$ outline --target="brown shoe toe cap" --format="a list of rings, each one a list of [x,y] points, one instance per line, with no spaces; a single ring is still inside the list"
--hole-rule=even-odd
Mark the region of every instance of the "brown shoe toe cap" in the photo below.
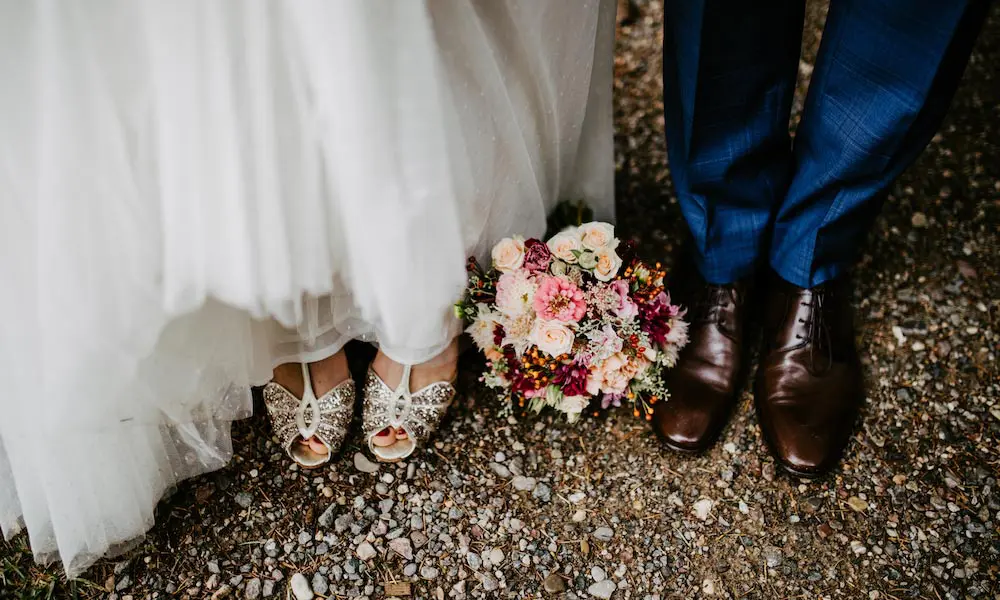
[[[670,448],[684,452],[696,453],[704,451],[716,441],[725,425],[732,403],[731,394],[722,392],[696,381],[676,379],[671,383],[669,398],[655,406],[653,418],[653,428]]]

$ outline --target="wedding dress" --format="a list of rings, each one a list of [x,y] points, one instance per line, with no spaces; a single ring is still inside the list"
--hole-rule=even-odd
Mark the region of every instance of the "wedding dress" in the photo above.
[[[615,5],[609,0],[245,1],[40,0],[0,3],[0,312],[4,317],[0,357],[0,527],[6,537],[25,529],[38,560],[61,559],[72,577],[102,556],[122,551],[149,529],[157,500],[181,479],[222,467],[231,456],[230,423],[250,413],[249,387],[267,381],[275,364],[329,357],[349,339],[375,340],[398,362],[420,362],[436,354],[456,333],[450,310],[464,283],[464,257],[482,254],[505,234],[541,235],[546,213],[561,198],[585,199],[603,220],[613,217],[611,82]]]

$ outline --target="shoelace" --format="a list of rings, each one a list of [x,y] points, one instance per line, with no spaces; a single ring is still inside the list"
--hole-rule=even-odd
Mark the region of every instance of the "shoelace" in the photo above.
[[[798,319],[806,328],[806,335],[796,334],[796,338],[804,341],[809,345],[811,365],[816,372],[824,372],[832,367],[833,362],[831,333],[825,317],[824,304],[827,290],[817,289],[812,292],[810,300],[799,304],[810,309],[808,319]],[[826,364],[822,368],[818,368],[817,356],[820,352]]]

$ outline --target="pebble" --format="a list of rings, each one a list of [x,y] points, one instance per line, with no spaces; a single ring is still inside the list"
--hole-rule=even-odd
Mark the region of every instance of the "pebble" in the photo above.
[[[388,545],[395,552],[407,560],[412,560],[413,556],[412,547],[410,539],[406,537],[398,537],[398,538],[391,540]]]
[[[329,590],[328,582],[324,576],[317,572],[312,579],[311,585],[313,593],[323,596],[325,596]]]
[[[489,559],[494,567],[498,566],[502,564],[505,557],[503,552],[498,548],[493,548],[489,554]]]
[[[545,591],[551,594],[556,594],[565,591],[566,587],[565,581],[558,574],[553,572],[546,577],[543,582],[543,587]]]
[[[613,529],[606,527],[600,527],[595,529],[593,533],[594,538],[599,541],[606,542],[611,540],[614,534]]]
[[[591,576],[594,581],[597,582],[603,581],[607,578],[606,573],[601,567],[597,566],[593,566],[591,569]]]
[[[275,582],[272,580],[267,580],[263,582],[262,591],[262,595],[265,599],[274,595]]]
[[[534,490],[537,484],[536,480],[533,477],[517,476],[512,479],[512,484],[514,488],[520,491],[530,491]]]
[[[551,502],[551,487],[544,483],[539,482],[533,490],[532,497],[544,503]]]
[[[714,578],[708,577],[703,580],[702,585],[702,591],[705,595],[710,596],[716,594],[716,586]]]
[[[582,510],[578,510],[574,512],[572,517],[572,521],[577,523],[582,522],[586,519],[586,512]]]
[[[379,468],[378,464],[370,461],[363,453],[359,452],[354,454],[354,466],[358,471],[371,474],[377,472]]]
[[[371,544],[367,542],[363,542],[357,547],[356,552],[357,557],[363,561],[367,561],[376,556],[377,552]]]
[[[783,561],[783,557],[780,549],[772,546],[769,546],[765,548],[763,553],[765,558],[766,563],[769,568],[775,568],[781,565]]]
[[[420,574],[423,579],[430,580],[437,578],[440,572],[438,569],[428,565],[426,565],[420,568]]]
[[[466,564],[474,570],[478,570],[482,565],[482,560],[478,554],[474,552],[470,552],[466,554]]]
[[[320,516],[317,521],[318,525],[323,528],[329,528],[334,521],[336,514],[340,507],[337,503],[332,503]]]
[[[613,581],[606,579],[588,586],[587,592],[592,596],[604,600],[610,599],[617,587]]]
[[[308,581],[304,575],[300,573],[294,573],[290,580],[290,585],[292,592],[297,600],[311,600],[314,598],[314,594],[310,586]]]
[[[477,572],[476,576],[482,586],[483,590],[488,592],[495,591],[500,586],[495,577],[488,573],[482,572]]]
[[[408,563],[404,568],[403,573],[405,577],[412,577],[416,573],[418,568],[415,563]]]
[[[511,473],[509,469],[505,466],[501,464],[495,462],[491,462],[489,466],[490,468],[495,474],[504,479],[507,479],[511,477]]]
[[[700,520],[705,521],[709,515],[714,506],[714,501],[707,498],[703,498],[694,503],[692,510],[696,517]]]
[[[853,511],[861,513],[868,509],[868,503],[864,500],[855,496],[851,496],[847,502],[849,506]]]
[[[247,583],[244,589],[244,597],[248,600],[255,600],[261,596],[262,590],[262,581],[258,578],[252,578]]]
[[[248,508],[251,506],[253,499],[251,494],[244,492],[240,492],[236,494],[234,499],[237,504],[243,508]]]

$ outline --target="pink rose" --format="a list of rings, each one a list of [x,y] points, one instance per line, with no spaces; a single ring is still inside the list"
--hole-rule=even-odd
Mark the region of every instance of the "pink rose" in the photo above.
[[[525,250],[524,261],[522,266],[532,272],[542,272],[547,271],[552,259],[552,255],[547,245],[539,240],[532,238],[524,241]]]
[[[586,303],[582,292],[574,283],[552,276],[546,276],[541,281],[534,295],[533,307],[539,318],[570,323],[578,322],[586,313]]]

